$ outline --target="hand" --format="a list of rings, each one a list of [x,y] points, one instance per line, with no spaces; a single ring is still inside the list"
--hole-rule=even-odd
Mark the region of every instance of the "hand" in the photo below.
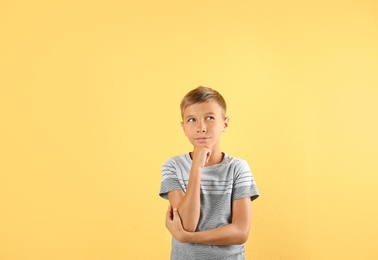
[[[166,215],[166,222],[165,220],[166,227],[174,238],[179,242],[183,243],[186,242],[185,239],[185,234],[187,233],[184,229],[181,222],[181,219],[176,208],[173,209],[171,205],[169,205]]]
[[[192,157],[193,161],[192,164],[194,167],[198,167],[203,168],[205,165],[209,160],[211,156],[212,150],[206,147],[200,146],[199,147],[195,147],[192,153]]]

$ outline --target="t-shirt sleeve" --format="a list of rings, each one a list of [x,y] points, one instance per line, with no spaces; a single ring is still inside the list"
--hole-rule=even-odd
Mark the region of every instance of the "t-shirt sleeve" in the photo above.
[[[161,172],[162,174],[160,190],[159,194],[162,198],[167,199],[168,199],[168,194],[170,191],[177,190],[182,190],[182,186],[180,184],[180,180],[179,180],[176,168],[173,162],[169,160],[163,164]]]
[[[249,166],[247,162],[242,160],[241,159],[237,167],[235,167],[234,184],[232,195],[232,200],[236,200],[241,199],[248,197],[250,197],[252,201],[259,197],[259,193],[257,189],[256,183]]]

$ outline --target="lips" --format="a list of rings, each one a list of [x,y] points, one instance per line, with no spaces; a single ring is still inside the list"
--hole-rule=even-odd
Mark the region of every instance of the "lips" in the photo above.
[[[198,137],[200,138],[195,138],[195,140],[200,142],[204,142],[210,139],[210,137]]]

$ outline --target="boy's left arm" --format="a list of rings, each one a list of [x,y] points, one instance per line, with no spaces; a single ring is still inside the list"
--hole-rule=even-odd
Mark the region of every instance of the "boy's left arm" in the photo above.
[[[183,229],[179,215],[176,209],[169,208],[167,212],[166,221],[166,226],[174,238],[178,241],[184,243],[194,243],[212,245],[225,245],[242,244],[247,241],[249,234],[251,219],[251,199],[248,197],[238,200],[234,200],[232,204],[232,223],[227,225],[216,228],[210,230],[194,232],[188,232]]]

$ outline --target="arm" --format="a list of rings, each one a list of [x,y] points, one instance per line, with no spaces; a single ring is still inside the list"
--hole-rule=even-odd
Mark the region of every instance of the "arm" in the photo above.
[[[172,207],[173,208],[177,208],[179,216],[180,216],[183,229],[187,231],[194,232],[196,229],[199,221],[200,213],[200,192],[201,172],[206,162],[209,158],[211,154],[210,150],[204,147],[198,147],[194,149],[193,156],[193,160],[189,179],[187,189],[185,193],[181,190],[175,190],[168,193],[168,198]]]
[[[176,210],[169,209],[167,213],[166,225],[174,238],[178,241],[184,243],[195,243],[213,245],[225,245],[242,244],[247,241],[249,234],[251,218],[251,202],[249,197],[242,199],[233,201],[232,219],[232,223],[224,226],[209,230],[197,232],[189,232],[183,229],[180,218]]]
[[[200,182],[201,174],[200,170],[194,171],[192,168],[186,192],[185,194],[182,190],[175,190],[168,193],[168,197],[170,204],[173,208],[177,208],[181,219],[183,228],[188,231],[194,232],[198,224],[199,219],[200,215]]]

